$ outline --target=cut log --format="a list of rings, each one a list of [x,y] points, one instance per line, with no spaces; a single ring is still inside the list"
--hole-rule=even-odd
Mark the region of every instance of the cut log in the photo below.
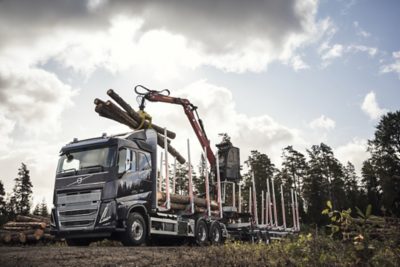
[[[4,230],[13,231],[22,231],[32,229],[32,227],[30,226],[4,226],[3,228]]]
[[[170,197],[171,203],[184,204],[189,204],[190,202],[189,196],[171,194]],[[194,204],[197,206],[201,207],[206,208],[207,206],[206,200],[202,198],[195,197],[194,200]],[[165,202],[166,200],[166,194],[163,192],[159,192],[158,190],[157,195],[157,197],[158,201]],[[210,204],[211,209],[215,209],[214,210],[218,209],[218,206],[216,202],[215,201],[211,201]]]
[[[28,215],[27,217],[38,219],[42,222],[44,222],[48,224],[50,224],[50,217],[51,216],[47,217],[36,215]]]
[[[95,110],[100,116],[116,121],[125,125],[129,127],[134,130],[140,125],[134,120],[125,112],[118,107],[110,101],[104,102],[98,99],[96,99],[99,104],[96,105]],[[184,164],[186,161],[174,147],[168,144],[168,151],[172,156],[176,158],[179,163]],[[157,133],[157,143],[160,147],[164,147],[164,137]]]
[[[17,215],[16,220],[18,222],[46,222],[47,218],[43,217],[41,218],[30,216]]]
[[[26,243],[27,239],[26,240],[26,236],[23,232],[19,232],[21,233],[18,233],[18,237],[19,243],[23,244]]]
[[[46,223],[44,222],[19,222],[9,221],[11,222],[7,222],[4,226],[4,228],[7,227],[25,227],[30,228],[42,228],[42,229],[46,228]]]
[[[123,108],[129,115],[131,117],[137,122],[141,123],[142,119],[139,114],[112,89],[107,90],[107,94]],[[164,135],[164,128],[152,123],[151,127],[159,133]],[[167,131],[167,137],[173,139],[177,136],[175,133],[168,130]],[[144,128],[149,128],[150,124],[146,121],[144,121]]]
[[[12,232],[5,231],[1,233],[0,236],[0,241],[4,242],[2,243],[7,243],[11,242],[12,236]]]

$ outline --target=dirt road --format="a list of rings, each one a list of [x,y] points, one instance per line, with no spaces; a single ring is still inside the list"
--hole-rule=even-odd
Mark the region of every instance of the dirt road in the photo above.
[[[30,247],[0,247],[0,266],[49,266],[53,267],[60,266],[80,266],[84,267],[103,266],[205,266],[202,259],[206,254],[206,248],[196,247],[130,247],[88,247],[84,248],[74,247],[51,247],[41,246]]]

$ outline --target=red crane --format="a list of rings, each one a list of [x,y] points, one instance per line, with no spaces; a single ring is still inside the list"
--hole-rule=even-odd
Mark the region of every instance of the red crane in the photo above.
[[[211,167],[215,167],[216,161],[215,155],[214,155],[210,145],[210,142],[207,137],[206,133],[204,129],[203,123],[199,116],[197,112],[197,106],[194,105],[187,99],[169,96],[170,92],[168,89],[160,90],[162,91],[151,90],[141,85],[135,86],[135,91],[141,98],[140,110],[143,111],[145,106],[145,100],[153,102],[161,102],[180,105],[182,106],[187,117],[203,149],[206,149],[207,158],[211,166]],[[139,92],[139,88],[142,88],[143,91]]]

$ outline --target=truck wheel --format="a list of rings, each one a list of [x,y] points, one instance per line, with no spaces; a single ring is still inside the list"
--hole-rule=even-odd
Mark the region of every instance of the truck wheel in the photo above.
[[[196,229],[196,243],[200,246],[204,246],[208,244],[208,240],[209,238],[207,226],[206,222],[204,220],[200,220],[197,222]]]
[[[127,222],[127,226],[124,234],[122,237],[121,242],[126,246],[139,246],[144,244],[146,240],[147,231],[146,230],[146,225],[145,221],[143,217],[140,213],[134,212],[129,215]]]
[[[212,245],[219,245],[223,243],[222,231],[220,226],[218,222],[215,221],[211,224],[210,229],[210,234],[209,232],[210,240]]]
[[[68,246],[89,246],[91,242],[91,240],[90,239],[80,238],[75,238],[73,239],[66,239],[66,242]]]

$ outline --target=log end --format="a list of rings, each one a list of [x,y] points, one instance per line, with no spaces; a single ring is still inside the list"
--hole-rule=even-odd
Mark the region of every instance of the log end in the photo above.
[[[112,95],[114,93],[113,89],[110,88],[107,92],[108,95]]]

